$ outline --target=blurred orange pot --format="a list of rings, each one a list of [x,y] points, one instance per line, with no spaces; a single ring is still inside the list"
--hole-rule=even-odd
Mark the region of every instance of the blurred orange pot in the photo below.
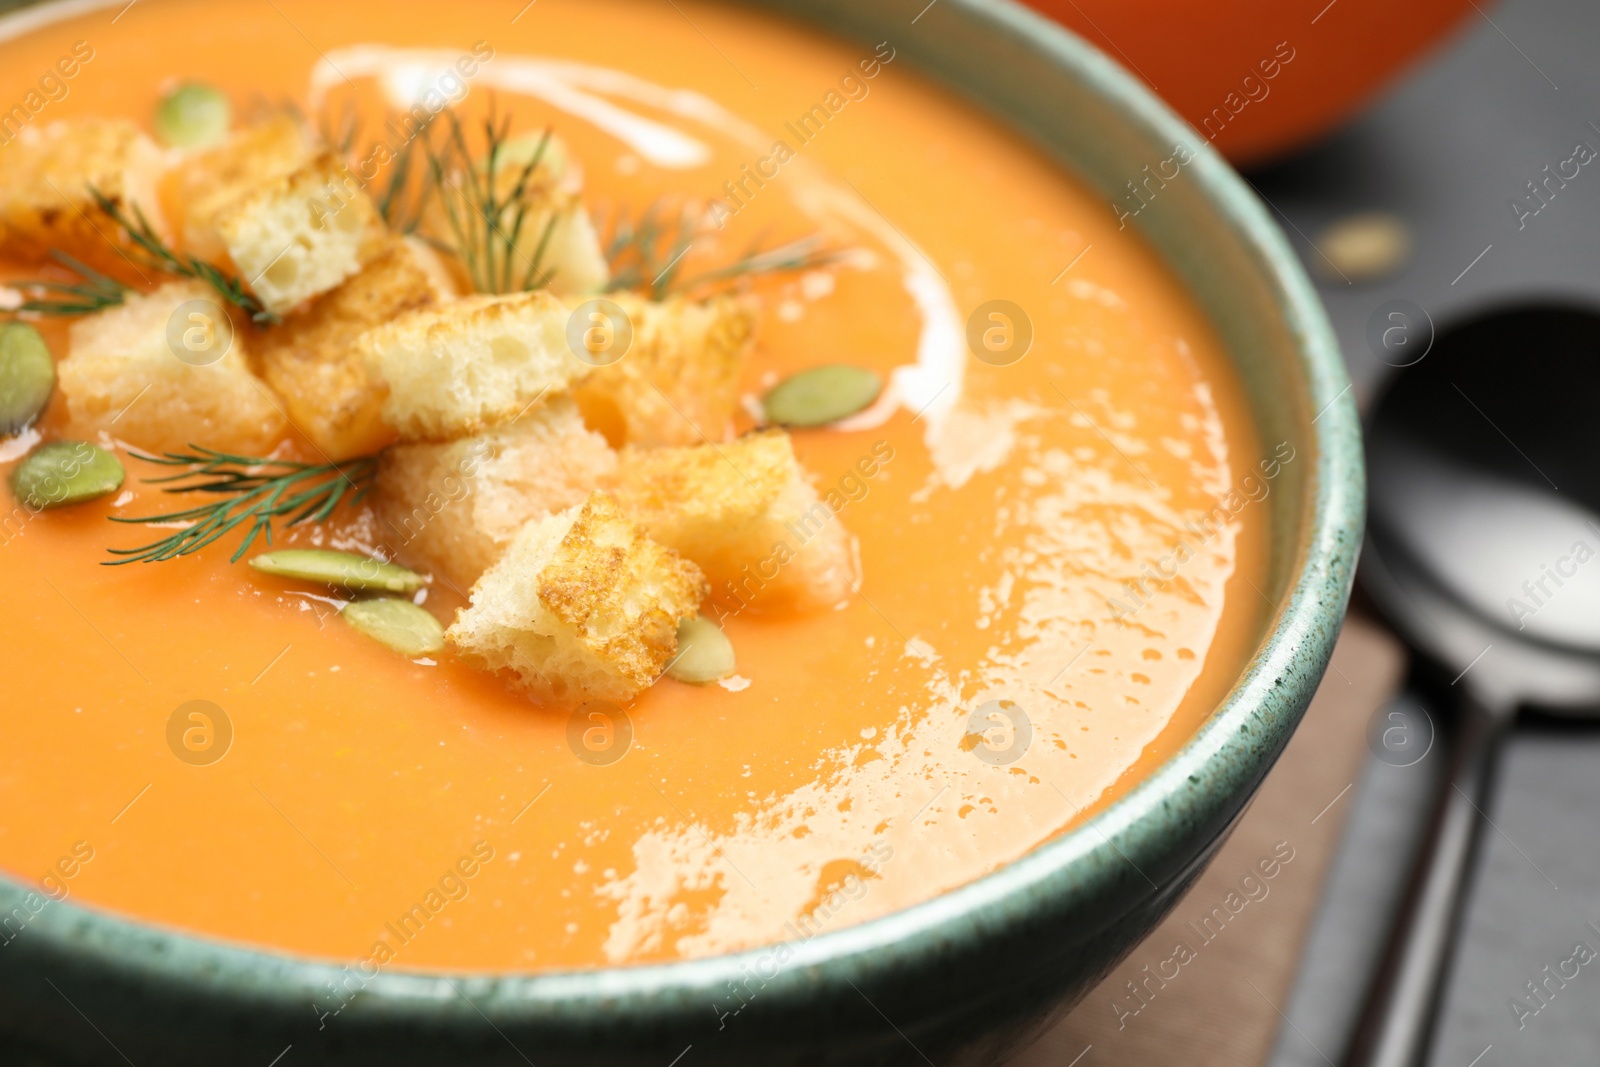
[[[1471,11],[1471,0],[1150,0],[1024,0],[1033,7],[1063,23],[1128,66],[1237,164],[1261,163],[1308,144],[1353,114],[1414,58]]]

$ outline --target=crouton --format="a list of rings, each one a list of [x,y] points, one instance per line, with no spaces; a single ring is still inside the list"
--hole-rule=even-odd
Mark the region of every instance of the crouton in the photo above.
[[[0,248],[8,257],[31,260],[42,258],[53,248],[98,265],[126,265],[118,251],[123,239],[120,229],[97,205],[89,190],[91,185],[131,217],[136,205],[159,234],[165,231],[156,186],[164,163],[159,147],[133,124],[122,120],[87,119],[53,124],[41,130],[29,128],[0,150]]]
[[[496,564],[479,579],[469,603],[445,635],[465,662],[484,669],[514,671],[518,686],[539,702],[568,705],[591,699],[626,701],[653,683],[676,651],[678,621],[696,614],[707,585],[698,568],[646,537],[607,494],[596,492],[583,504],[523,526]]]
[[[445,289],[435,253],[421,243],[393,237],[366,268],[264,334],[256,350],[258,372],[279,395],[291,419],[328,458],[341,459],[376,451],[396,439],[382,415],[384,391],[370,376],[356,341],[368,330],[406,312],[431,306],[452,295]]]
[[[370,373],[389,389],[383,414],[405,441],[442,441],[475,434],[521,415],[544,398],[564,391],[592,369],[567,347],[568,308],[545,291],[500,296],[479,295],[434,308],[411,312],[366,333],[359,342]]]
[[[202,316],[222,315],[215,293],[203,283],[185,280],[167,283],[152,293],[131,295],[124,304],[74,321],[69,333],[70,351],[57,370],[70,421],[81,430],[105,431],[142,449],[157,451],[185,449],[191,442],[215,449],[253,455],[263,455],[283,436],[287,421],[268,388],[249,371],[240,331],[224,356],[200,365],[180,359],[170,341],[173,316],[181,304],[204,300],[211,306]],[[199,329],[225,337],[228,326],[185,317],[177,336]]]
[[[737,406],[740,369],[753,335],[755,312],[747,303],[725,295],[701,304],[676,297],[657,303],[627,293],[610,296],[629,318],[633,332],[632,343],[620,360],[601,367],[575,392],[586,419],[618,448],[625,443],[646,446],[698,444],[728,438]]]
[[[600,240],[586,207],[576,197],[556,195],[542,216],[532,219],[537,225],[525,232],[542,236],[549,227],[549,235],[541,254],[536,241],[519,238],[519,244],[528,243],[530,257],[536,255],[536,268],[539,274],[548,279],[548,288],[557,295],[584,295],[603,291],[610,279],[609,264],[600,245]]]
[[[217,211],[216,229],[231,259],[265,308],[283,314],[303,301],[330,290],[358,272],[380,248],[385,229],[378,210],[349,169],[331,152],[323,151],[284,177],[253,187]]]
[[[219,259],[228,251],[217,227],[224,210],[249,191],[282,180],[310,161],[315,151],[311,135],[297,116],[282,112],[264,121],[237,131],[225,143],[189,157],[174,168],[172,201],[177,205],[181,235],[187,249],[202,258]]]
[[[437,575],[458,588],[466,591],[499,557],[526,523],[584,502],[592,489],[609,485],[615,476],[616,458],[602,437],[585,428],[570,397],[562,396],[529,412],[517,421],[481,435],[441,444],[405,444],[386,450],[380,462],[375,489],[378,511],[392,553]]]
[[[831,606],[849,597],[854,585],[854,568],[848,533],[829,505],[821,500],[796,460],[789,436],[778,430],[751,434],[725,444],[653,449],[626,448],[620,458],[616,499],[652,538],[698,564],[712,583],[713,594],[720,602],[759,609]]]

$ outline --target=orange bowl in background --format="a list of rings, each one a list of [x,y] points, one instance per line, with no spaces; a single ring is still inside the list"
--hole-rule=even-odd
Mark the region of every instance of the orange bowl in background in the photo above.
[[[1063,23],[1129,67],[1238,165],[1262,163],[1308,144],[1348,118],[1469,12],[1472,0],[1234,0],[1025,0],[1029,5]]]

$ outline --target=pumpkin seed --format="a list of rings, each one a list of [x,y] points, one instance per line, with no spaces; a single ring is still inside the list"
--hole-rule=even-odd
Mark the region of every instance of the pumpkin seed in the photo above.
[[[444,628],[431,613],[410,601],[396,598],[381,598],[350,602],[341,611],[341,617],[357,631],[408,657],[414,658],[440,652],[444,646]]]
[[[69,506],[97,499],[114,492],[123,485],[124,468],[114,455],[86,442],[76,441],[57,441],[45,444],[32,452],[12,471],[12,488],[18,500],[28,507],[37,510]]]
[[[28,427],[45,408],[55,382],[54,363],[48,348],[39,332],[31,325],[14,322],[0,327],[0,434],[16,434]]]
[[[701,616],[681,620],[677,632],[678,654],[668,667],[667,674],[676,680],[692,684],[708,684],[730,675],[736,668],[734,649],[726,634],[713,622]]]
[[[1409,229],[1400,217],[1381,212],[1366,212],[1347,216],[1329,225],[1319,236],[1319,247],[1323,257],[1316,261],[1319,271],[1325,275],[1331,271],[1335,279],[1359,283],[1377,281],[1396,272],[1409,257],[1412,241]]]
[[[781,426],[805,428],[827,425],[867,408],[876,400],[882,389],[882,378],[873,371],[852,365],[832,364],[801,371],[782,381],[766,394],[762,403],[768,421]]]
[[[226,138],[231,124],[231,106],[226,96],[207,84],[191,82],[179,86],[164,97],[157,107],[154,124],[158,136],[168,145],[183,148],[202,147],[218,143]]]
[[[283,549],[254,556],[249,562],[252,567],[270,575],[314,582],[350,590],[387,592],[407,594],[417,592],[425,583],[422,576],[399,565],[348,552],[313,549]]]

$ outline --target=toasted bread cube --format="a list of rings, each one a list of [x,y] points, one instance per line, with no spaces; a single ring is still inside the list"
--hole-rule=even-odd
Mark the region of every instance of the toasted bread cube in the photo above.
[[[587,208],[575,197],[557,197],[532,233],[539,237],[531,242],[519,236],[519,246],[532,243],[527,254],[537,256],[536,267],[539,274],[547,278],[549,290],[559,295],[584,295],[602,291],[610,280],[609,264],[602,250],[599,237]],[[538,250],[538,241],[548,225],[550,235],[541,254]]]
[[[696,563],[711,581],[713,595],[722,603],[757,609],[828,607],[848,598],[855,585],[853,556],[847,531],[831,507],[820,498],[797,461],[788,435],[779,430],[747,435],[727,444],[655,449],[626,448],[620,459],[616,499],[652,538]]]
[[[755,317],[753,308],[746,302],[725,295],[700,304],[677,296],[658,303],[628,293],[611,296],[631,321],[633,335],[630,347],[618,361],[599,368],[575,393],[587,420],[617,447],[625,443],[644,446],[685,445],[724,440],[729,434],[737,406],[741,365],[752,341]]]
[[[89,190],[91,186],[113,202],[132,220],[135,205],[159,233],[165,232],[156,185],[164,165],[160,148],[131,122],[111,119],[85,119],[53,124],[41,130],[26,127],[17,138],[0,149],[0,251],[15,259],[38,259],[54,248],[94,264],[124,264],[118,248],[123,239],[119,226],[95,204]]]
[[[377,208],[348,167],[331,152],[323,151],[285,177],[255,186],[220,210],[215,227],[234,264],[265,307],[281,315],[310,298],[330,290],[358,272],[380,247],[386,230]]]
[[[224,143],[189,157],[175,167],[172,179],[182,238],[188,251],[205,259],[218,259],[228,252],[217,227],[225,210],[249,191],[286,178],[312,159],[315,153],[312,136],[298,116],[283,112],[264,121],[237,131]]]
[[[382,530],[392,553],[432,572],[460,590],[467,591],[500,556],[525,524],[582,503],[593,489],[613,482],[617,459],[602,437],[586,429],[570,397],[563,396],[533,409],[517,421],[480,435],[440,444],[402,444],[385,451],[380,462],[375,491]]]
[[[405,441],[443,441],[478,433],[519,416],[548,397],[562,393],[592,369],[574,355],[567,343],[568,308],[552,295],[541,291],[501,296],[481,295],[404,315],[363,335],[360,346],[372,376],[388,387],[384,416]]]
[[[627,701],[654,682],[676,650],[678,621],[696,614],[707,585],[698,568],[646,537],[610,496],[597,491],[581,505],[524,526],[495,565],[482,576],[446,637],[465,662],[485,669],[514,671],[519,687],[539,702],[568,705],[591,699]]]
[[[393,237],[365,269],[263,334],[256,351],[258,370],[282,399],[289,416],[320,451],[333,460],[371,453],[393,442],[396,435],[383,418],[384,389],[370,377],[357,342],[368,330],[412,310],[430,307],[451,296],[434,252],[422,243]]]
[[[191,444],[249,455],[264,455],[284,434],[288,422],[267,386],[251,373],[244,351],[242,331],[233,338],[231,348],[217,361],[199,366],[179,358],[169,340],[169,324],[182,304],[204,300],[212,306],[208,314],[222,314],[215,293],[202,283],[187,280],[167,283],[150,294],[131,295],[123,305],[84,317],[71,325],[69,356],[58,365],[59,384],[73,425],[81,430],[103,431],[151,452],[184,449]],[[194,328],[186,315],[182,329]]]

